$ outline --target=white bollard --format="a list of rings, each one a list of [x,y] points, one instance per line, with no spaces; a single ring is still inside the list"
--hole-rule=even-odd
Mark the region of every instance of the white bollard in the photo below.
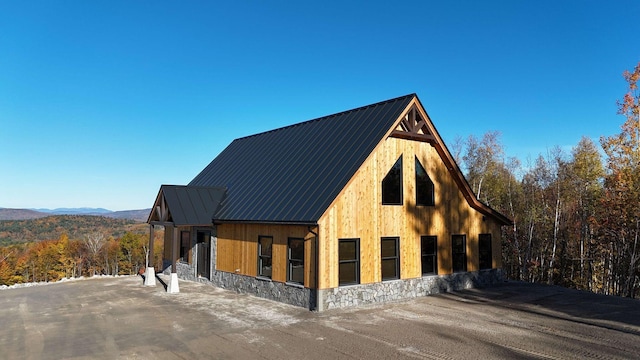
[[[169,278],[169,282],[167,285],[167,292],[170,293],[179,293],[178,277],[177,273],[171,273],[170,280]]]
[[[147,267],[145,273],[144,287],[145,286],[156,286],[156,280],[154,267]]]

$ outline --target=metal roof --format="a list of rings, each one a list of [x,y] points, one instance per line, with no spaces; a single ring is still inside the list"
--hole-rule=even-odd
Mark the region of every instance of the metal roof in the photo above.
[[[226,189],[221,187],[180,186],[176,185],[162,185],[160,189],[158,197],[150,215],[148,222],[166,220],[158,218],[160,216],[156,211],[156,207],[166,207],[169,211],[169,218],[167,220],[177,226],[186,225],[202,225],[207,226],[211,224],[211,219],[216,212],[225,195]],[[161,204],[163,198],[166,204]]]
[[[235,140],[216,157],[207,167],[190,182],[188,186],[223,187],[227,189],[225,198],[214,216],[215,221],[238,221],[311,224],[316,222],[374,149],[416,95],[411,94],[393,99]]]

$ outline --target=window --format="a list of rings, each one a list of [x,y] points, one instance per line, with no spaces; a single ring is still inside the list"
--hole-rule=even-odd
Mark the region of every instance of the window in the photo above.
[[[180,251],[179,256],[180,256],[180,260],[184,262],[188,262],[189,260],[190,242],[191,242],[190,235],[190,231],[181,231]]]
[[[403,205],[402,192],[402,155],[396,162],[383,179],[382,184],[382,205]]]
[[[430,275],[437,274],[437,236],[421,236],[421,250],[422,272],[423,275]]]
[[[383,237],[381,240],[381,266],[382,280],[392,280],[400,278],[399,244],[399,237]]]
[[[269,236],[259,236],[258,243],[258,276],[269,278],[273,277],[272,276],[272,251],[273,237]]]
[[[479,269],[492,269],[492,234],[479,234]]]
[[[287,281],[293,283],[304,284],[304,239],[298,238],[288,238],[288,277]]]
[[[346,285],[359,284],[360,280],[359,275],[359,239],[339,239],[339,285],[341,286]]]
[[[416,204],[424,206],[435,206],[434,184],[429,177],[424,168],[416,156],[415,161],[416,192]]]
[[[452,252],[453,272],[463,272],[467,270],[466,251],[466,235],[452,235]]]

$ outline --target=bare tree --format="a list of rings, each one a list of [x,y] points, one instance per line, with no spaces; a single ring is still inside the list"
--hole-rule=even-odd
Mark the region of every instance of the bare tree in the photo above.
[[[104,234],[100,232],[93,232],[85,235],[84,241],[84,245],[89,252],[90,256],[90,262],[92,266],[92,274],[95,275],[96,273],[96,260],[98,255],[104,246],[106,242],[106,238]]]

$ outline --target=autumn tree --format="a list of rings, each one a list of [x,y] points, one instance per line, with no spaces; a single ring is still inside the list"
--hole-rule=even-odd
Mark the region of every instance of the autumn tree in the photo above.
[[[120,240],[120,246],[123,262],[121,268],[129,274],[136,274],[140,268],[145,266],[146,260],[146,253],[145,249],[148,236],[142,234],[127,232]]]
[[[572,156],[568,165],[569,187],[569,218],[571,229],[568,235],[571,239],[569,256],[571,257],[569,281],[574,287],[594,291],[593,277],[595,256],[597,252],[596,239],[597,212],[602,196],[602,181],[604,174],[604,169],[600,153],[595,143],[589,137],[583,137],[572,150]],[[573,276],[576,271],[578,276]]]
[[[640,93],[638,89],[638,81],[640,77],[640,61],[633,72],[625,71],[623,75],[628,84],[628,92],[624,95],[623,100],[618,102],[618,113],[626,117],[619,134],[601,138],[602,147],[607,156],[606,166],[607,170],[604,185],[605,194],[602,204],[603,211],[601,220],[602,240],[601,246],[605,247],[609,253],[607,260],[611,275],[606,289],[615,294],[631,297],[635,297],[635,292],[638,287],[638,267],[640,257],[638,243],[640,232],[640,178]]]

